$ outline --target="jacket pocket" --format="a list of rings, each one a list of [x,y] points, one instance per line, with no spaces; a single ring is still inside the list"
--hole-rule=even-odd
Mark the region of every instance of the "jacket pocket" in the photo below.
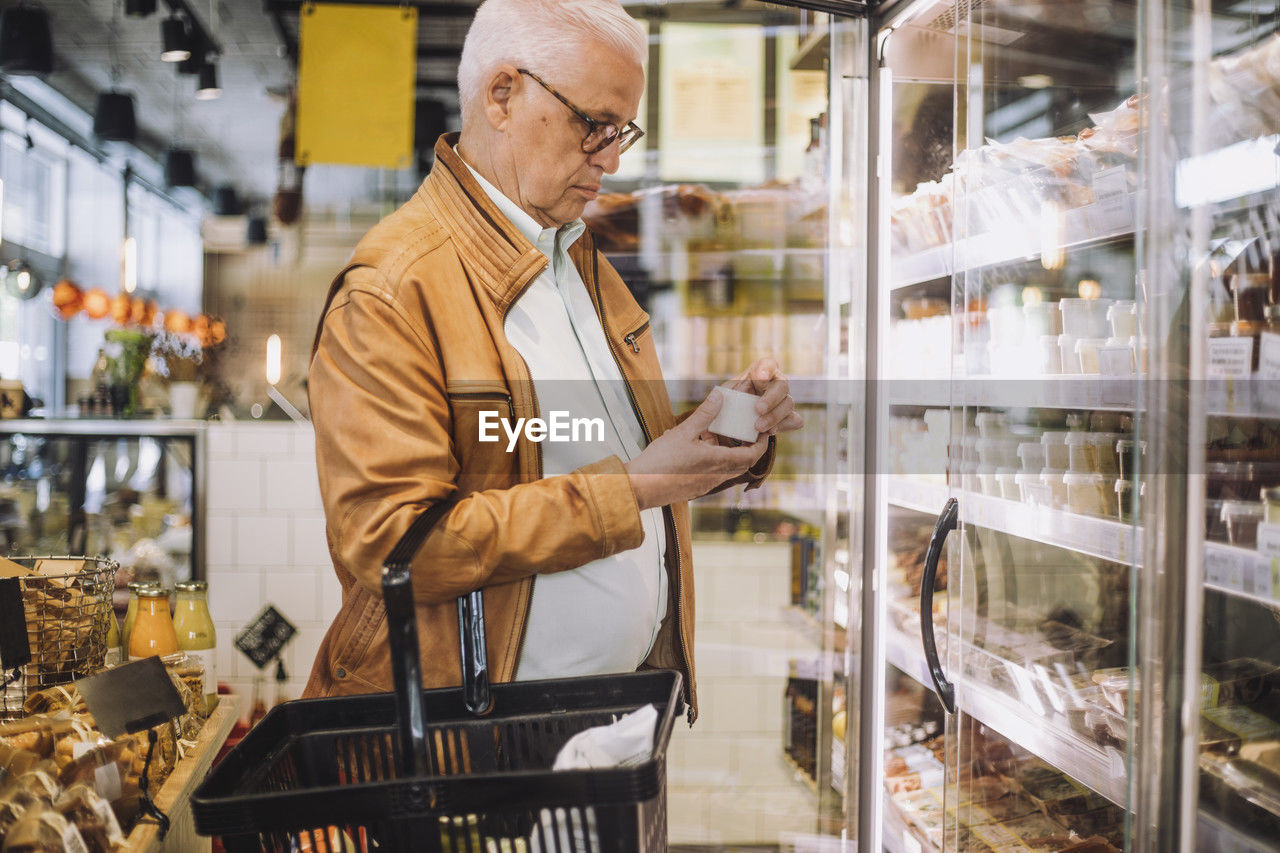
[[[512,420],[513,402],[511,392],[503,382],[494,380],[448,381],[447,390],[452,420],[451,431],[454,456],[459,463],[458,485],[462,493],[491,486],[495,474],[505,480],[516,468],[517,455],[513,447],[509,452],[510,432],[515,429]]]
[[[385,610],[380,599],[357,585],[355,594],[358,598],[353,604],[351,611],[338,633],[331,660],[331,671],[340,681],[350,678],[362,663],[372,639],[385,616]]]

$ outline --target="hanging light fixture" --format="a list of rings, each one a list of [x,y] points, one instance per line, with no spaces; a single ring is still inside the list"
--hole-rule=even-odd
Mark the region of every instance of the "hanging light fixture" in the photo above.
[[[170,187],[192,187],[196,185],[194,153],[191,149],[171,145],[163,154],[163,168],[166,184]]]
[[[225,183],[216,188],[213,199],[213,205],[215,216],[235,216],[240,214],[242,210],[238,196],[234,186]]]
[[[157,0],[125,0],[124,5],[124,14],[129,17],[142,18],[148,17],[156,12],[157,8]]]
[[[258,212],[249,216],[247,226],[247,231],[246,238],[249,245],[263,245],[267,243],[269,238],[266,217]]]
[[[114,90],[98,94],[94,115],[94,133],[100,140],[109,141],[134,142],[137,133],[133,96],[128,93]]]
[[[217,66],[213,63],[206,63],[199,70],[196,98],[200,100],[210,100],[219,98],[222,91],[218,82]]]
[[[192,55],[191,42],[185,22],[174,14],[162,21],[161,27],[162,45],[161,61],[175,63],[190,59]]]
[[[53,71],[53,57],[51,33],[48,16],[45,10],[20,4],[14,7],[5,9],[0,15],[0,71],[12,75],[44,75]]]

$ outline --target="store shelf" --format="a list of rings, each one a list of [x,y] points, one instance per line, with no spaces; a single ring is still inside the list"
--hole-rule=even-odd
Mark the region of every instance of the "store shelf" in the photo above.
[[[1124,806],[1126,791],[1124,756],[1114,749],[1101,747],[1070,730],[1063,714],[1049,708],[1044,715],[1030,711],[1041,701],[1030,694],[1021,702],[961,673],[947,673],[956,685],[957,709],[979,721],[1118,805]],[[919,638],[912,638],[897,629],[885,631],[886,660],[897,668],[929,689],[933,689]],[[998,660],[1015,682],[1033,685],[1041,676],[1008,661]],[[984,650],[966,644],[959,655],[963,659],[979,657],[997,660]]]
[[[941,511],[948,497],[954,494],[959,498],[961,519],[964,523],[1124,564],[1139,564],[1142,551],[1142,531],[1133,525],[1106,518],[1071,513],[965,491],[956,491],[944,486],[903,477],[889,479],[887,490],[888,501],[895,506],[935,514]]]
[[[1035,228],[1020,232],[1003,230],[978,235],[895,259],[891,263],[890,289],[894,290],[948,276],[952,274],[1014,261],[1038,259],[1044,247],[1038,222]],[[1104,209],[1096,203],[1064,211],[1061,228],[1062,240],[1054,249],[1075,249],[1132,235],[1135,195],[1128,194],[1123,205]]]
[[[890,795],[886,793],[883,800],[883,845],[886,853],[940,853],[939,849],[922,836],[914,827],[908,826],[902,814],[894,803]]]
[[[1280,559],[1268,557],[1254,550],[1207,542],[1204,560],[1204,584],[1206,588],[1236,597],[1252,600],[1271,607],[1280,607]]]
[[[1097,411],[1133,411],[1139,390],[1137,378],[1106,378],[1099,376],[1052,375],[1036,377],[1017,377],[989,376],[958,379],[892,379],[887,382],[889,402],[891,406],[937,407],[958,406],[996,408],[1034,408],[1085,409]],[[1280,403],[1275,415],[1280,418]]]
[[[1205,381],[1206,409],[1209,416],[1222,416],[1264,419],[1280,419],[1280,381],[1255,377],[1251,379],[1218,379]]]

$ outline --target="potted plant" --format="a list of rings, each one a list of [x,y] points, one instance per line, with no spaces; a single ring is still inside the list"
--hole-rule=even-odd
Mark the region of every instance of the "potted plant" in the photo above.
[[[109,329],[105,334],[104,352],[107,359],[107,372],[111,397],[114,410],[119,417],[132,417],[137,413],[139,384],[154,342],[154,335],[149,331],[134,327]]]

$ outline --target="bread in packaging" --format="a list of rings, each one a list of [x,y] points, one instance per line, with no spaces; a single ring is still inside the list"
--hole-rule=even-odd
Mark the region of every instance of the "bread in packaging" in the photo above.
[[[125,838],[119,823],[109,804],[91,788],[85,785],[77,785],[65,791],[55,804],[55,809],[78,829],[89,853],[109,853],[124,844]]]
[[[50,807],[30,810],[8,831],[2,849],[3,853],[87,853],[87,849],[77,829],[55,810]]]

